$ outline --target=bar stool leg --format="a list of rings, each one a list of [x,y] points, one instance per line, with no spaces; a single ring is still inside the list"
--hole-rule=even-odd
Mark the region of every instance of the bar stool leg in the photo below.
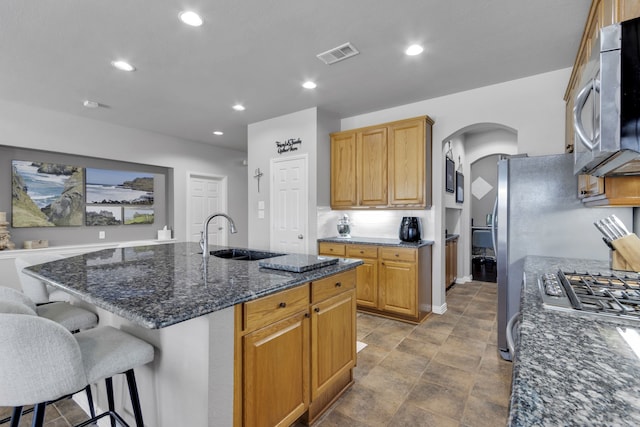
[[[17,406],[19,407],[14,407],[13,410],[11,418],[11,422],[10,427],[18,427],[19,425],[22,414],[22,406]]]
[[[93,400],[92,396],[91,385],[87,385],[85,389],[86,395],[87,396],[90,413],[90,417],[93,418],[96,416],[95,411]]]
[[[137,427],[144,427],[143,419],[142,414],[135,376],[133,369],[126,371],[125,373],[129,390],[130,397],[134,413],[136,424]]]
[[[42,427],[43,425],[45,412],[47,403],[43,402],[44,403],[38,403],[35,407],[32,423],[32,427]]]
[[[106,387],[107,391],[108,405],[110,413],[116,412],[115,411],[114,396],[113,389],[112,378],[110,377],[105,379]],[[116,422],[113,416],[111,414],[109,417],[111,421],[111,427],[116,427]]]

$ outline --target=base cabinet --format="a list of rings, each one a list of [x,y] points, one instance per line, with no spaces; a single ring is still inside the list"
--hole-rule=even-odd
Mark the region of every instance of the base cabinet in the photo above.
[[[250,427],[290,426],[299,420],[309,424],[316,420],[353,382],[352,370],[356,361],[356,311],[355,294],[357,274],[354,269],[236,306],[235,311],[234,425]]]
[[[309,402],[308,382],[309,368],[309,320],[304,313],[299,313],[291,317],[246,335],[243,340],[243,353],[245,378],[243,392],[245,403],[245,421],[244,425],[270,427],[278,425],[288,426],[292,424],[305,412]]]
[[[351,243],[347,244],[330,242],[319,242],[319,254],[361,259],[364,263],[357,268],[357,277],[356,300],[358,309],[364,311],[414,323],[420,323],[431,311],[431,246],[423,246],[419,248],[410,248],[390,246]]]
[[[458,238],[447,240],[445,244],[445,274],[446,288],[454,284],[456,280],[457,274],[457,254]]]

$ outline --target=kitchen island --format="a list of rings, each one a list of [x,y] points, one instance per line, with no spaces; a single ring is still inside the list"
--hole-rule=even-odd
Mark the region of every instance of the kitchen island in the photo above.
[[[543,257],[527,257],[525,261],[525,279],[523,284],[521,300],[521,321],[518,334],[519,340],[514,364],[509,426],[638,426],[640,422],[640,349],[633,350],[621,333],[633,334],[640,331],[640,322],[629,320],[592,315],[576,311],[566,312],[548,309],[543,306],[538,286],[538,277],[545,273],[554,273],[559,270],[609,274],[611,270],[606,262],[599,261]],[[619,275],[629,274],[617,271]]]
[[[77,303],[99,312],[100,324],[114,326],[151,343],[157,349],[154,363],[136,369],[145,425],[160,427],[181,425],[198,426],[233,426],[234,360],[234,306],[355,268],[362,261],[341,259],[331,265],[328,258],[305,255],[290,255],[286,258],[271,258],[263,261],[285,260],[297,266],[320,262],[319,268],[298,273],[261,267],[260,262],[219,258],[214,256],[203,258],[198,243],[171,243],[167,244],[108,249],[89,253],[27,268],[25,272],[63,289],[75,297]],[[125,418],[130,413],[127,399],[120,399]],[[124,391],[124,381],[114,380],[116,393]],[[96,394],[100,405],[104,407],[104,390],[98,389]],[[212,251],[226,249],[210,245]]]

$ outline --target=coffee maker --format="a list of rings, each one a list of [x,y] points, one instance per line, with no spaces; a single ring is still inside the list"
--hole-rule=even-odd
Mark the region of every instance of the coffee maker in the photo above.
[[[416,242],[421,240],[421,223],[419,217],[403,217],[400,225],[399,234],[399,240],[406,242]]]

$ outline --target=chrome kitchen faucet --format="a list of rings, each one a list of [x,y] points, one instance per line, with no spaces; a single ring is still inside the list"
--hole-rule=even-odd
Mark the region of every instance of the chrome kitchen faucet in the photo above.
[[[237,228],[236,230],[235,224],[232,218],[226,214],[222,213],[214,213],[207,218],[204,222],[202,236],[201,244],[203,256],[203,258],[207,258],[209,254],[208,249],[208,228],[210,221],[214,218],[218,216],[223,216],[229,221],[230,225],[230,233],[234,234],[237,233]]]

